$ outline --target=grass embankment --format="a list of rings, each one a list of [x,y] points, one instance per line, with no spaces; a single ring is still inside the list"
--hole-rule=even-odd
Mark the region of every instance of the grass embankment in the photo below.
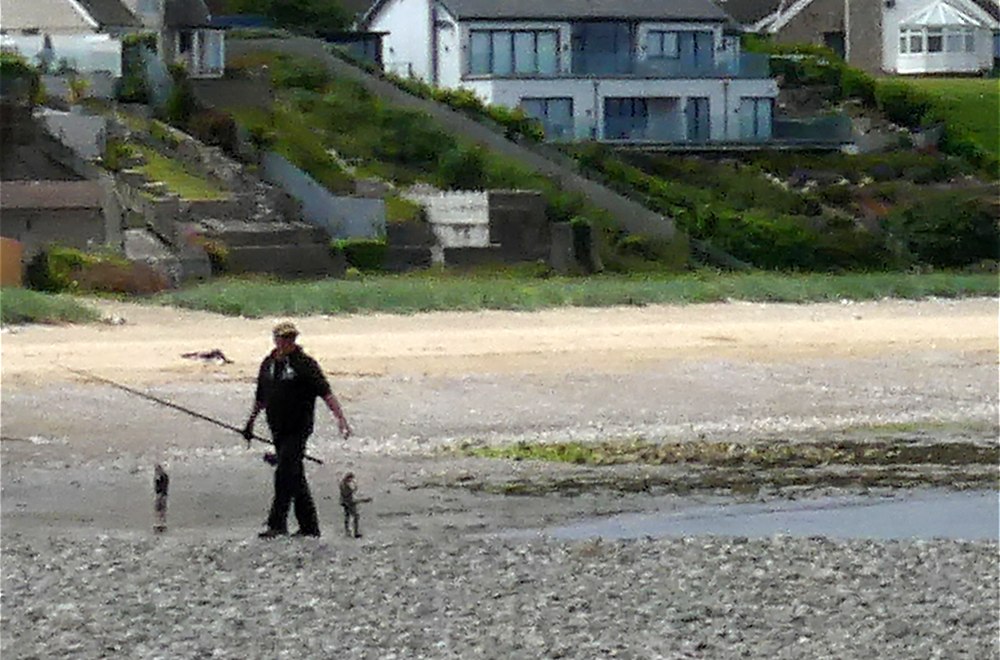
[[[620,305],[681,304],[737,300],[800,303],[829,301],[901,298],[996,296],[1000,290],[996,275],[940,273],[936,274],[909,274],[792,275],[767,273],[735,274],[699,273],[673,277],[603,276],[582,279],[505,277],[493,272],[480,275],[419,274],[400,276],[374,276],[356,280],[326,280],[304,283],[286,283],[255,279],[221,279],[181,291],[164,294],[154,299],[163,304],[241,316],[332,314],[376,312],[401,313],[452,310],[531,310],[567,306],[599,307]]]
[[[931,96],[934,103],[931,114],[943,118],[952,129],[968,136],[984,149],[1000,159],[1000,85],[996,79],[988,78],[906,78],[905,81]]]
[[[149,147],[134,144],[130,147],[140,154],[144,160],[144,164],[136,168],[140,171],[151,181],[163,183],[169,191],[176,194],[185,200],[194,201],[211,201],[227,199],[229,195],[224,190],[207,179],[191,173],[178,161],[168,157]]]
[[[101,316],[99,312],[82,304],[68,295],[55,295],[15,288],[2,288],[0,292],[0,320],[4,324],[35,323],[55,324],[68,323],[83,323],[97,321]]]

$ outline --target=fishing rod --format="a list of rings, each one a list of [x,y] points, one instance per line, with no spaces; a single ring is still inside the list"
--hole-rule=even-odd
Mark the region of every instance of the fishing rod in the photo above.
[[[243,429],[237,427],[185,407],[160,398],[139,390],[131,388],[113,381],[82,370],[64,367],[69,371],[90,379],[106,384],[121,390],[187,414],[191,416],[214,424],[223,428],[243,435]],[[274,442],[252,433],[252,439],[274,446]],[[318,464],[323,464],[322,460],[306,454],[304,458]]]

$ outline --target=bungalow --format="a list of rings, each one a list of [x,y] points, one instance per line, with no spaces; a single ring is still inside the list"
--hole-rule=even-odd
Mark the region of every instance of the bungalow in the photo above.
[[[139,21],[119,0],[0,0],[0,13],[2,17],[0,46],[19,52],[28,59],[47,68],[54,67],[63,62],[81,73],[108,72],[114,77],[121,76],[121,49],[120,36],[141,27]]]
[[[741,53],[739,40],[726,13],[710,0],[597,0],[585,3],[568,0],[551,0],[543,4],[529,0],[377,0],[359,22],[358,29],[384,33],[383,54],[385,70],[420,79],[439,87],[468,89],[487,103],[519,108],[541,121],[549,139],[692,144],[758,142],[772,139],[772,109],[779,89],[770,75],[765,57]]]
[[[881,0],[877,2],[858,0],[719,0],[721,6],[749,32],[771,35],[776,41],[784,43],[810,43],[830,47],[852,65],[873,73],[908,74],[969,74],[985,72],[994,67],[994,59],[1000,55],[1000,6],[996,0]]]

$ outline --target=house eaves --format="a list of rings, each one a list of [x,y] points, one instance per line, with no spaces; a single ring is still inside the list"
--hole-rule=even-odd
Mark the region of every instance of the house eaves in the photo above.
[[[993,20],[994,26],[1000,26],[1000,4],[995,0],[971,0],[972,4],[974,5],[988,15]]]
[[[710,0],[552,0],[545,2],[534,0],[506,0],[502,2],[495,0],[442,0],[442,4],[459,20],[560,20],[564,21],[587,20],[683,20],[727,21],[730,17],[716,4]]]

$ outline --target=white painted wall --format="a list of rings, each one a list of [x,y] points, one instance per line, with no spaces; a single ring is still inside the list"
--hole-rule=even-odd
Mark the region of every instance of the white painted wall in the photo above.
[[[389,0],[369,26],[368,30],[388,32],[383,41],[383,62],[386,71],[405,76],[410,75],[428,82],[432,80],[431,61],[431,7],[430,0]]]
[[[976,30],[974,53],[955,52],[904,54],[899,52],[900,23],[921,10],[933,4],[934,0],[896,0],[893,7],[883,7],[883,26],[882,35],[883,69],[888,72],[905,74],[920,73],[973,72],[991,69],[993,64],[992,23],[995,23],[990,16],[973,3],[965,0],[948,0],[949,4],[972,17],[983,21],[984,27]]]
[[[428,221],[440,247],[444,248],[463,247],[490,247],[488,194],[484,192],[422,192],[418,190],[410,190],[402,194],[404,198],[424,206]]]
[[[485,103],[516,107],[524,97],[567,97],[573,99],[574,131],[576,139],[602,139],[604,98],[612,97],[679,98],[679,107],[683,109],[688,97],[708,97],[710,106],[711,140],[739,140],[739,106],[742,97],[777,97],[777,83],[772,79],[736,79],[729,81],[718,79],[555,79],[545,79],[498,79],[464,80],[462,86],[473,90]]]
[[[437,77],[436,86],[446,88],[456,88],[460,86],[461,80],[461,47],[459,39],[460,30],[459,24],[439,3],[436,7],[436,29]]]

